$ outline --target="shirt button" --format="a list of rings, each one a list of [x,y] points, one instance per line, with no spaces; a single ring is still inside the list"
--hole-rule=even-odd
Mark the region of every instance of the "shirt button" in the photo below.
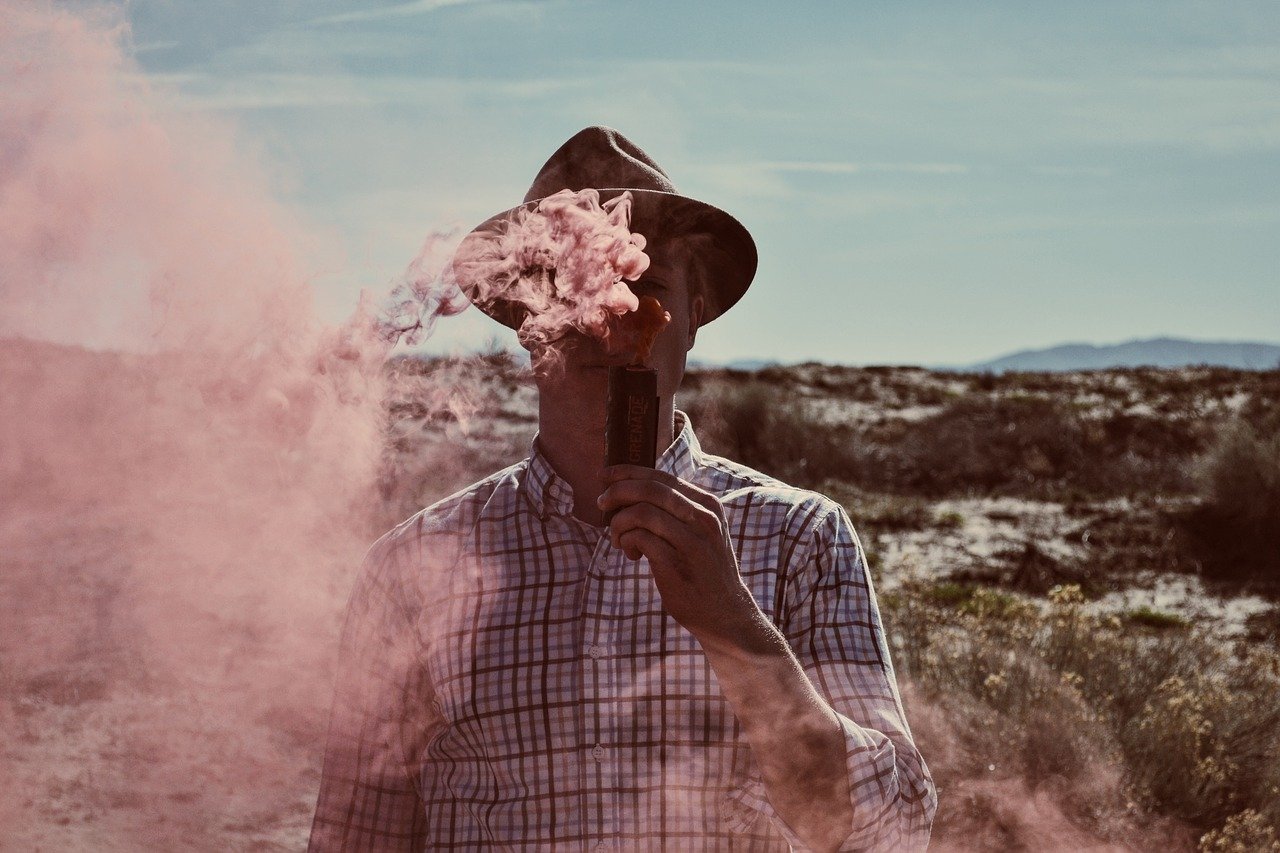
[[[604,648],[598,645],[592,645],[588,647],[588,655],[592,658],[597,660],[604,656]]]
[[[595,844],[595,849],[600,850],[606,850],[612,848],[612,844],[608,841],[604,840],[600,840]]]
[[[602,745],[598,744],[592,748],[592,756],[597,761],[603,761],[605,754],[605,749]],[[608,842],[600,842],[604,844]]]

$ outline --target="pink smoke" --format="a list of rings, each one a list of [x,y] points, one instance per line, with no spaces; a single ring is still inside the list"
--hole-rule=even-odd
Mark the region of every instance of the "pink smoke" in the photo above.
[[[518,208],[510,218],[498,220],[464,240],[447,274],[479,304],[510,306],[522,319],[517,333],[522,344],[534,354],[542,353],[572,330],[603,341],[609,337],[611,320],[639,308],[639,300],[625,282],[638,280],[649,267],[645,237],[629,230],[632,196],[627,191],[601,204],[598,191],[589,188],[576,192],[566,189],[539,201],[535,206]]]
[[[211,848],[295,842],[305,835],[340,614],[352,571],[386,519],[375,519],[377,469],[383,448],[384,344],[364,321],[327,329],[314,316],[307,274],[321,248],[272,193],[266,170],[244,155],[230,127],[170,107],[168,95],[153,90],[121,48],[128,31],[110,8],[75,13],[44,2],[0,4],[0,340],[0,496],[6,508],[0,541],[0,723],[15,739],[0,759],[0,834],[17,849],[177,849],[197,840]]]

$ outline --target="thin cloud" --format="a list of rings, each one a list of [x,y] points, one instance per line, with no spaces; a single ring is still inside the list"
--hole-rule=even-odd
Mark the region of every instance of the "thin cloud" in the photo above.
[[[902,163],[833,161],[764,161],[758,164],[759,168],[772,172],[785,173],[804,173],[830,175],[844,175],[862,173],[948,174],[957,174],[969,172],[969,167],[963,164],[949,163],[912,162]]]
[[[1030,167],[1030,172],[1034,174],[1055,177],[1109,177],[1114,174],[1114,170],[1106,167],[1090,166],[1058,165],[1047,165]]]
[[[159,40],[149,42],[136,44],[132,46],[132,51],[135,55],[161,51],[167,51],[176,49],[182,46],[182,42],[178,40]]]
[[[188,109],[215,110],[253,110],[283,108],[364,107],[380,105],[452,105],[461,97],[484,96],[488,98],[527,101],[563,94],[587,84],[579,80],[550,78],[498,79],[397,76],[359,77],[337,74],[246,74],[230,77],[194,73],[146,75],[148,80],[178,87],[182,90],[184,107]]]
[[[430,13],[445,7],[476,4],[490,1],[488,0],[411,0],[411,1],[378,8],[361,10],[320,17],[307,22],[312,25],[323,25],[370,21],[394,18],[411,17]]]

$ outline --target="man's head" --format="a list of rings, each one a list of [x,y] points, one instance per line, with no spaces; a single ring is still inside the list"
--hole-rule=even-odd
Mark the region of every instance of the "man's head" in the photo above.
[[[522,205],[489,218],[466,239],[484,240],[496,231],[501,231],[518,211],[564,190],[596,189],[603,202],[627,192],[632,196],[631,230],[647,238],[646,253],[662,256],[663,267],[685,269],[687,299],[702,296],[702,309],[698,315],[698,326],[711,322],[735,304],[750,284],[756,270],[757,258],[754,242],[744,227],[730,215],[713,206],[680,194],[664,171],[644,151],[616,131],[605,127],[590,127],[578,133],[558,149],[540,169]],[[519,328],[528,311],[522,306],[481,296],[484,290],[459,282],[480,309],[511,328]]]
[[[638,296],[650,296],[656,299],[670,315],[670,320],[654,340],[646,365],[657,370],[659,397],[673,396],[683,377],[687,354],[694,344],[697,332],[703,324],[707,302],[704,292],[705,274],[690,247],[682,240],[671,240],[650,251],[650,268],[629,287]],[[603,393],[608,366],[627,363],[630,358],[629,350],[613,351],[607,343],[574,331],[555,341],[556,357],[544,363],[554,364],[553,368],[538,373],[539,383],[544,391],[553,386],[561,392],[591,397]],[[626,323],[629,317],[625,314],[617,322]]]

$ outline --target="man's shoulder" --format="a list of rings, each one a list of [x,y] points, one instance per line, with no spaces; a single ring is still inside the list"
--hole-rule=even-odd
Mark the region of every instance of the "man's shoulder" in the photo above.
[[[727,458],[704,453],[699,474],[700,486],[717,495],[727,509],[770,510],[786,514],[797,525],[803,527],[797,533],[813,529],[824,519],[840,511],[840,504],[828,496],[814,490],[797,487],[745,465]]]
[[[478,521],[496,502],[509,504],[515,500],[519,478],[527,465],[527,460],[522,460],[451,494],[422,509],[387,532],[374,543],[370,551],[385,554],[408,547],[419,547],[425,539],[445,540],[462,538],[473,531]]]

